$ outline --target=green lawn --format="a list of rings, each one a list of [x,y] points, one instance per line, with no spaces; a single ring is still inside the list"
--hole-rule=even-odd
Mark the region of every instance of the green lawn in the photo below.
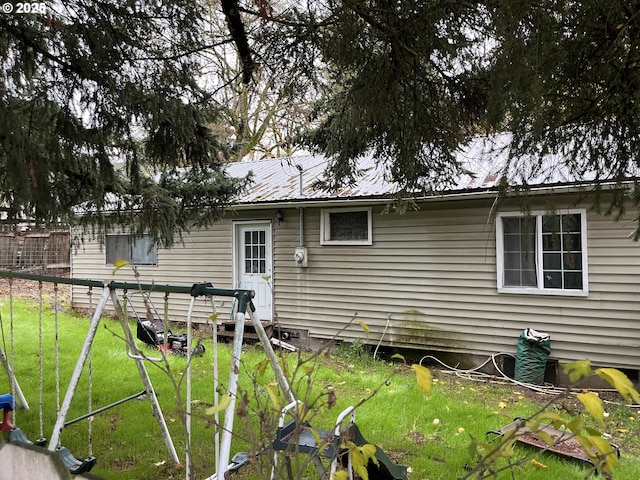
[[[517,386],[475,382],[434,370],[435,382],[432,394],[427,397],[417,386],[414,373],[409,366],[372,359],[358,349],[345,346],[307,361],[310,354],[304,354],[303,361],[295,354],[283,354],[282,362],[299,398],[314,404],[310,421],[315,428],[330,429],[343,409],[372,396],[358,407],[356,421],[367,440],[380,446],[397,462],[410,467],[409,479],[456,479],[465,476],[473,462],[468,451],[472,436],[483,441],[487,431],[500,428],[517,416],[528,416],[550,397],[531,393]],[[184,468],[172,465],[148,402],[136,399],[94,416],[92,436],[93,453],[99,460],[92,473],[111,479],[154,479],[185,478]],[[232,452],[257,450],[272,441],[277,415],[268,389],[275,389],[270,370],[259,376],[259,365],[266,358],[260,346],[244,346],[240,397],[246,396],[246,402],[239,401]],[[13,362],[17,378],[31,406],[29,411],[18,409],[15,422],[32,440],[40,436],[39,405],[39,311],[37,302],[13,299]],[[134,362],[126,356],[119,322],[104,318],[93,346],[92,404],[95,409],[143,390]],[[212,417],[204,412],[213,403],[211,339],[203,338],[208,342],[205,356],[193,359],[193,405],[192,434],[193,478],[202,479],[215,472]],[[633,480],[640,478],[640,451],[637,439],[639,414],[630,408],[611,404],[606,429],[611,442],[621,445],[622,455],[614,478]],[[62,400],[88,327],[88,319],[65,310],[59,313],[60,396]],[[43,434],[49,438],[56,418],[55,352],[54,312],[46,305],[43,317]],[[584,464],[543,453],[536,459],[547,468],[538,468],[528,460],[513,472],[505,471],[496,478],[505,479],[584,478],[590,471]],[[184,436],[180,418],[182,407],[176,404],[173,386],[167,374],[152,364],[147,365],[178,452],[184,460]],[[60,442],[80,458],[88,454],[88,420],[83,420],[65,429]],[[67,420],[87,413],[88,384],[85,370]],[[261,455],[259,463],[232,474],[232,478],[268,478],[267,455]],[[5,351],[11,355],[9,302],[6,296],[0,298]],[[220,344],[221,381],[226,384],[231,346]],[[176,380],[180,381],[186,366],[185,358],[172,357],[168,363]],[[302,459],[293,459],[292,469],[300,468],[305,478],[317,478],[312,468],[306,467]],[[565,416],[576,404],[569,399],[551,409]],[[538,452],[524,447],[516,447],[516,458]],[[9,391],[9,382],[3,374],[2,393]]]

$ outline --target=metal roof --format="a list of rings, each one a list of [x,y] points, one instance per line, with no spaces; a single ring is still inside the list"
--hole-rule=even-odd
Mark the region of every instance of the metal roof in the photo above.
[[[315,182],[324,178],[324,173],[329,161],[325,158],[320,156],[295,156],[293,157],[269,159],[252,162],[242,162],[230,164],[227,169],[228,174],[233,177],[242,177],[253,171],[253,182],[246,192],[238,199],[240,203],[271,202],[310,199],[343,198],[353,198],[390,195],[398,189],[396,185],[385,180],[383,169],[378,166],[372,157],[364,157],[358,160],[358,167],[362,173],[358,178],[357,186],[345,187],[336,192],[327,192],[313,186]]]
[[[328,192],[314,187],[315,182],[324,178],[324,173],[329,161],[326,157],[307,155],[228,164],[227,171],[230,176],[240,178],[253,171],[253,184],[236,200],[240,204],[250,204],[318,200],[347,200],[388,197],[398,192],[398,185],[390,180],[384,165],[370,155],[359,158],[356,163],[360,172],[355,186],[343,188],[335,192]],[[469,173],[453,180],[446,189],[437,192],[438,196],[487,192],[496,190],[502,178],[506,176],[510,184],[522,184],[525,178],[528,185],[535,186],[559,185],[577,182],[568,172],[558,155],[544,156],[544,168],[538,168],[540,161],[524,158],[509,161],[509,134],[479,137],[457,153],[457,159]]]

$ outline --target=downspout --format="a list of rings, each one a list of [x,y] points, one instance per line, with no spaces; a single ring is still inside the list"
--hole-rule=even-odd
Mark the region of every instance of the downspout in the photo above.
[[[299,246],[304,248],[304,207],[300,207],[299,212]],[[303,170],[302,166],[298,164],[297,167],[299,171],[299,196],[302,198],[304,195],[303,174]]]
[[[294,257],[294,261],[297,268],[306,268],[308,265],[308,258],[307,260],[308,253],[306,248],[304,245],[304,207],[299,207],[299,246],[295,247]],[[296,165],[299,172],[299,196],[300,198],[304,197],[303,170],[301,165]]]
[[[304,247],[304,207],[300,207],[299,212],[299,245],[300,247]]]

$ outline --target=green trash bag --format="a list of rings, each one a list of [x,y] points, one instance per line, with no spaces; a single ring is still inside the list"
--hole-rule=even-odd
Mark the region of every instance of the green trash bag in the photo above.
[[[533,329],[527,328],[520,335],[517,348],[515,366],[515,381],[538,385],[542,384],[544,380],[546,365],[550,352],[550,337],[548,334],[539,332]]]

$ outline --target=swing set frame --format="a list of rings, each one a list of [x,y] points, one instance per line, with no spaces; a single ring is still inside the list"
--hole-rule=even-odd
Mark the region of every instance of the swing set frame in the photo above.
[[[113,281],[107,284],[100,281],[40,275],[0,270],[0,277],[68,285],[103,288],[100,299],[92,315],[86,336],[62,401],[47,449],[54,452],[58,446],[61,433],[65,427],[80,420],[66,421],[80,379],[91,350],[92,344],[105,309],[110,299],[122,327],[128,356],[134,360],[167,449],[174,464],[179,465],[180,461],[144,362],[149,360],[137,346],[135,336],[130,326],[128,315],[119,298],[118,292],[132,290],[190,295],[191,299],[187,316],[187,345],[192,346],[192,316],[196,298],[203,297],[210,299],[213,313],[215,309],[214,297],[231,297],[237,305],[235,312],[235,328],[227,393],[231,400],[225,410],[223,426],[216,429],[215,439],[216,478],[223,478],[229,464],[237,389],[245,321],[249,318],[269,359],[277,381],[288,402],[294,402],[295,398],[280,366],[268,336],[252,302],[255,294],[253,290],[215,288],[209,283],[199,283],[187,286],[152,284]],[[191,365],[192,349],[188,348],[186,353],[187,365],[185,374],[187,379],[185,402],[187,439],[186,444],[185,471],[187,480],[191,478],[190,437],[191,433]],[[215,324],[213,330],[214,405],[219,405],[218,390],[217,329]],[[10,379],[22,395],[14,375],[2,352],[0,358]],[[133,398],[129,397],[99,410],[99,412]],[[215,413],[216,425],[220,425],[219,418]],[[27,405],[23,395],[19,400]]]

